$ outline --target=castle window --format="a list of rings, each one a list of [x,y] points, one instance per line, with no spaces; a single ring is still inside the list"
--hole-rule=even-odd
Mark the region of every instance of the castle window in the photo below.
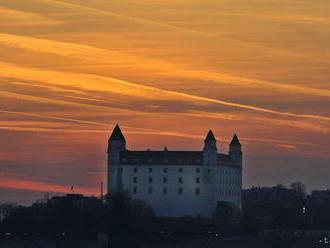
[[[167,183],[167,177],[164,177],[163,179],[163,183]]]
[[[182,183],[183,179],[182,181],[182,177],[179,177],[178,180],[179,183]]]
[[[200,193],[200,189],[198,188],[196,188],[196,195],[199,195]]]
[[[163,171],[165,173],[167,173],[167,168],[164,168]]]
[[[137,173],[137,168],[135,168],[133,169],[134,173]]]
[[[149,177],[149,183],[152,183],[153,182],[153,178],[151,177]]]
[[[178,172],[179,170],[179,173],[182,173],[182,168],[179,168]]]
[[[200,178],[196,178],[196,183],[199,184],[200,182]]]
[[[133,180],[134,183],[137,183],[138,181],[137,177],[134,177]]]
[[[200,173],[200,168],[196,168],[196,173]]]
[[[148,192],[150,194],[152,194],[153,190],[151,187],[149,187]]]
[[[167,188],[163,188],[163,194],[167,194]]]
[[[182,188],[178,188],[178,194],[182,194]]]
[[[153,169],[151,168],[149,168],[149,173],[152,173],[153,171]]]
[[[133,189],[133,194],[137,194],[137,188],[135,186]]]

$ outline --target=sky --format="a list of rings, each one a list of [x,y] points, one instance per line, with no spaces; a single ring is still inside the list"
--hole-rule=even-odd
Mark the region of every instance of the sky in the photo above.
[[[244,187],[283,184],[300,181],[306,184],[308,190],[330,188],[330,22],[330,2],[325,0],[169,0],[0,0],[0,202],[15,202],[26,204],[43,197],[46,191],[54,195],[68,192],[74,183],[76,192],[98,195],[101,181],[106,182],[106,158],[107,140],[115,124],[120,124],[130,149],[138,149],[201,150],[207,130],[212,129],[217,137],[219,151],[226,154],[231,137],[237,132],[243,146],[244,158],[243,179]]]

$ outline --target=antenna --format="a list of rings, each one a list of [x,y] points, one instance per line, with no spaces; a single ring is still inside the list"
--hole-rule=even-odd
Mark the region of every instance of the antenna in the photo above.
[[[103,183],[101,180],[101,186],[100,191],[101,189],[100,194],[101,192],[100,197],[103,202]]]

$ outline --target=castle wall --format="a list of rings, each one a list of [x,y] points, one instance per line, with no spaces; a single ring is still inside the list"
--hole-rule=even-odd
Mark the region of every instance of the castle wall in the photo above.
[[[189,215],[194,216],[211,217],[215,210],[217,201],[229,201],[240,206],[241,188],[241,169],[232,167],[184,165],[180,166],[176,165],[125,165],[121,166],[112,166],[111,171],[115,176],[119,168],[123,168],[122,177],[124,189],[129,192],[133,199],[139,199],[143,200],[153,207],[158,216],[180,217]],[[111,182],[115,185],[115,181]]]

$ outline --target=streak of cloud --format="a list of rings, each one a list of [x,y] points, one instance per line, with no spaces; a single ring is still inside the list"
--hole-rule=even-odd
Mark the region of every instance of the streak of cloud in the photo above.
[[[266,90],[273,90],[273,89],[298,93],[303,94],[311,94],[317,96],[330,96],[330,90],[283,83],[249,78],[222,73],[202,70],[191,70],[191,69],[158,60],[145,57],[139,57],[115,51],[111,51],[86,45],[82,45],[78,44],[31,37],[10,34],[0,33],[0,43],[10,47],[18,48],[39,53],[46,53],[69,57],[73,57],[84,60],[92,60],[96,62],[100,62],[112,64],[114,63],[127,66],[149,70],[165,75],[175,75],[180,77],[200,80],[205,81],[213,81],[225,85],[232,85],[246,87],[253,87],[262,88]]]
[[[327,61],[311,56],[301,53],[296,53],[285,49],[263,46],[260,44],[256,44],[252,42],[242,42],[236,39],[228,38],[229,37],[224,37],[216,33],[210,33],[183,27],[175,25],[157,21],[139,17],[135,17],[117,13],[106,10],[90,7],[80,4],[65,1],[61,0],[43,0],[53,4],[57,4],[71,8],[84,10],[89,12],[103,15],[111,17],[123,18],[130,21],[145,24],[153,25],[159,27],[168,28],[177,31],[182,32],[186,32],[187,34],[196,35],[202,37],[213,38],[217,38],[222,40],[227,41],[233,42],[242,46],[251,47],[255,49],[264,49],[271,50],[275,52],[284,54],[299,58],[311,59],[327,63]]]
[[[4,177],[0,175],[0,188],[20,189],[37,191],[42,192],[64,193],[70,193],[70,191],[71,185],[56,184],[47,182],[43,182],[30,180],[26,180],[18,179],[14,178]],[[97,186],[93,189],[89,187],[85,187],[77,185],[75,185],[75,188],[76,192],[83,193],[89,195],[93,195],[98,193]]]
[[[259,112],[276,115],[283,116],[306,119],[314,119],[326,121],[330,121],[330,117],[311,114],[304,114],[288,112],[284,112],[261,107],[230,102],[202,96],[198,96],[185,93],[152,87],[117,79],[101,76],[87,74],[73,73],[65,73],[54,71],[29,68],[6,63],[0,63],[0,77],[18,80],[24,79],[38,82],[45,85],[50,84],[62,86],[66,86],[75,87],[80,90],[82,89],[90,91],[100,91],[118,95],[134,97],[152,100],[172,100],[189,102],[206,103]],[[49,100],[48,102],[67,104],[72,106],[89,107],[96,109],[107,109],[103,106],[79,103],[70,103],[58,100]],[[32,97],[24,96],[31,100],[37,97]]]
[[[3,26],[9,27],[18,26],[54,26],[59,25],[63,22],[57,20],[53,20],[38,14],[21,11],[16,10],[3,7],[0,6],[0,27]]]

